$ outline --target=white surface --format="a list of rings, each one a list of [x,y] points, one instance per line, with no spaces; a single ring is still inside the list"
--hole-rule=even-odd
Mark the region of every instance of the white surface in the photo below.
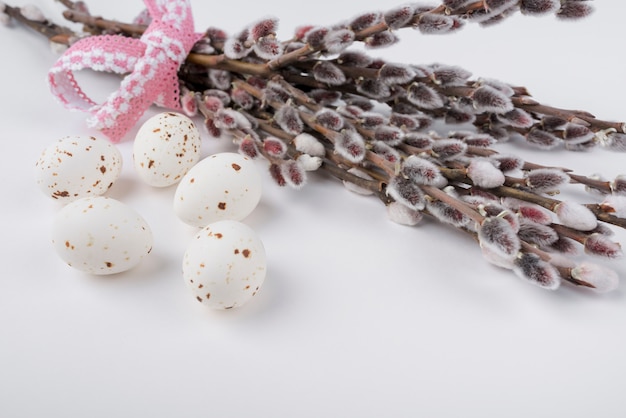
[[[51,98],[45,83],[45,74],[56,58],[41,38],[25,29],[0,28],[2,68],[0,183],[3,196],[0,241],[0,417],[502,417],[622,417],[626,414],[625,299],[623,289],[607,295],[582,292],[566,285],[554,294],[529,285],[483,261],[476,246],[464,235],[428,220],[414,229],[389,223],[379,201],[350,193],[324,175],[313,175],[304,190],[278,189],[267,177],[260,207],[245,221],[264,239],[268,257],[268,276],[262,291],[244,308],[223,312],[210,311],[196,301],[182,281],[181,256],[195,230],[174,218],[171,204],[174,188],[157,190],[141,184],[132,170],[130,141],[119,145],[126,159],[122,178],[108,194],[131,205],[149,221],[156,239],[153,254],[140,267],[115,277],[91,277],[70,269],[57,258],[49,241],[51,221],[59,206],[42,195],[33,182],[33,166],[42,148],[61,136],[94,133],[85,128],[83,114],[67,112]],[[520,16],[489,30],[471,26],[454,35],[439,37],[403,30],[401,44],[372,53],[395,61],[418,63],[441,62],[463,66],[474,74],[527,86],[537,99],[557,106],[586,109],[605,119],[626,120],[626,66],[623,56],[625,3],[615,1],[595,1],[598,11],[588,20],[574,24]],[[296,25],[329,23],[383,6],[382,2],[363,0],[356,5],[325,0],[304,3],[269,0],[262,2],[194,2],[197,27],[220,26],[231,33],[261,16],[274,15],[281,19],[281,38],[286,39]],[[624,171],[624,155],[597,150],[590,154],[524,152],[531,160],[567,166],[583,174],[602,172],[609,178]],[[143,7],[140,1],[113,0],[92,5],[92,13],[128,21]],[[115,78],[99,76],[90,91],[103,98],[113,87]],[[203,154],[232,149],[229,143],[205,140]],[[61,6],[51,1],[36,0],[48,15],[60,18]],[[610,263],[626,278],[624,261]],[[626,241],[622,230],[616,239]]]

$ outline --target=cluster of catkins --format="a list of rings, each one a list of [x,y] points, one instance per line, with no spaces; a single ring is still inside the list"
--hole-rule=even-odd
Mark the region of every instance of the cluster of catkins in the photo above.
[[[623,255],[620,245],[612,240],[608,224],[626,228],[626,175],[610,180],[576,175],[569,170],[532,164],[515,155],[503,155],[491,147],[499,141],[517,136],[545,151],[559,146],[576,152],[599,146],[626,151],[626,124],[600,120],[585,112],[564,110],[538,103],[525,89],[490,79],[473,79],[468,71],[455,66],[398,64],[369,56],[368,50],[397,43],[396,30],[412,27],[424,34],[448,33],[460,29],[465,23],[494,24],[517,12],[532,15],[551,13],[564,20],[586,17],[592,10],[587,0],[447,0],[437,6],[408,4],[382,12],[365,13],[333,26],[308,26],[299,28],[289,42],[276,39],[277,19],[267,18],[251,24],[232,36],[210,27],[180,68],[181,103],[188,116],[202,115],[210,136],[232,138],[242,155],[267,159],[271,177],[279,184],[301,188],[306,181],[308,171],[323,169],[340,179],[351,191],[375,195],[384,202],[393,221],[414,226],[426,215],[473,235],[487,260],[547,289],[556,289],[564,281],[603,292],[617,288],[618,274],[602,265],[590,262],[580,253],[614,259]],[[599,203],[583,204],[555,199],[554,194],[569,183],[578,183],[601,197]],[[90,33],[120,32],[116,25],[88,28]],[[446,133],[432,132],[434,121],[443,121]],[[135,23],[140,28],[149,22],[144,14]],[[351,48],[356,42],[365,48]]]

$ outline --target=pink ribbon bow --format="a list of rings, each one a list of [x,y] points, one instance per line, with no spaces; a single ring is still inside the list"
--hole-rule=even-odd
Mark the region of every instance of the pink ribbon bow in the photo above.
[[[194,44],[203,34],[194,33],[193,17],[189,0],[143,0],[153,20],[139,40],[117,35],[92,36],[80,40],[74,44],[64,53],[50,70],[48,80],[52,92],[63,105],[69,109],[89,112],[93,115],[87,121],[88,125],[102,131],[113,142],[119,142],[128,130],[132,128],[145,111],[153,103],[166,108],[180,109],[179,86],[177,71]],[[81,90],[72,72],[87,69],[122,74],[131,73],[122,80],[119,89],[110,95],[104,104],[96,104]]]

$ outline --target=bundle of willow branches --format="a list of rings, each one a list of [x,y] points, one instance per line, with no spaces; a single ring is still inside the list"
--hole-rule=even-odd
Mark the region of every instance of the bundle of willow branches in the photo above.
[[[562,281],[603,292],[613,290],[619,284],[616,272],[589,261],[580,253],[614,259],[623,255],[620,245],[612,240],[610,225],[626,228],[626,175],[609,180],[578,175],[566,168],[542,166],[493,149],[497,142],[516,136],[543,150],[561,147],[577,152],[597,146],[626,151],[626,124],[600,120],[586,112],[561,109],[539,103],[525,89],[492,79],[473,79],[468,71],[455,66],[400,64],[373,58],[365,51],[397,43],[396,30],[412,27],[425,34],[454,32],[467,23],[495,24],[518,12],[530,15],[553,13],[560,19],[581,19],[593,11],[587,0],[444,0],[440,6],[405,5],[381,12],[365,13],[332,26],[307,26],[299,28],[290,41],[277,40],[277,19],[267,18],[248,25],[232,36],[217,28],[208,28],[179,70],[182,109],[190,116],[202,116],[210,137],[230,136],[242,154],[252,158],[266,158],[271,176],[280,186],[303,187],[309,171],[324,169],[354,192],[374,195],[385,204],[392,221],[415,226],[425,215],[475,236],[485,259],[547,289],[557,289]],[[3,6],[3,14],[39,31],[57,46],[67,45],[84,36],[111,34],[140,37],[150,20],[145,12],[129,24],[91,16],[84,3],[64,0],[66,19],[83,24],[84,33],[76,33],[45,18],[35,9]],[[553,196],[568,184],[579,184],[600,200],[587,204],[558,200]],[[449,130],[445,133],[430,131],[434,121],[441,121]],[[366,48],[350,48],[358,42]]]

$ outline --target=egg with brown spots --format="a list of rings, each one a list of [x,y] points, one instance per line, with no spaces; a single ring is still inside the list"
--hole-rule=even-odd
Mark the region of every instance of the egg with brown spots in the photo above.
[[[104,139],[88,136],[68,136],[55,141],[43,150],[36,164],[35,176],[37,184],[44,194],[54,199],[68,202],[85,197],[103,195],[119,177],[122,166],[122,156],[117,147]]]
[[[147,120],[140,128],[133,143],[133,160],[135,169],[139,177],[148,184],[155,187],[166,187],[178,183],[183,177],[200,159],[201,138],[198,130],[193,121],[184,115],[172,112],[165,112],[156,115]]]
[[[251,213],[259,203],[261,195],[261,176],[252,160],[237,153],[218,153],[207,157],[194,166],[184,177],[177,187],[174,199],[174,210],[177,216],[184,222],[192,226],[203,227],[210,223],[222,220],[233,220],[240,221]]]
[[[241,222],[229,220],[225,220],[209,224],[194,237],[186,250],[183,260],[183,276],[186,283],[191,290],[195,299],[209,307],[217,309],[229,309],[244,305],[259,291],[266,277],[266,253],[262,242],[254,230]]]
[[[108,275],[128,270],[140,263],[152,249],[153,239],[151,230],[146,222],[134,209],[115,199],[100,196],[84,198],[71,202],[60,210],[54,221],[52,231],[52,243],[59,257],[72,267],[84,272],[99,275]]]

